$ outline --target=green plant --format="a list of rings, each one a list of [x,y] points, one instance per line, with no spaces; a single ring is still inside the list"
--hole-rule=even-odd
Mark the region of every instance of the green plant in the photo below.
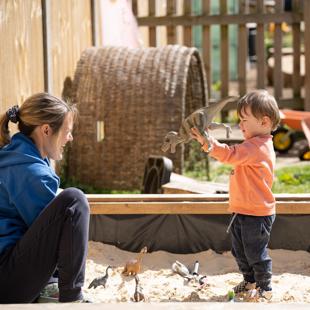
[[[276,176],[275,181],[272,188],[274,193],[310,193],[310,164],[308,165],[299,165],[291,167],[287,167],[276,170]]]
[[[84,184],[80,182],[74,178],[64,179],[61,178],[61,182],[60,187],[63,188],[73,187],[78,188],[87,194],[137,194],[142,192],[138,189],[134,190],[118,190],[108,189],[98,188],[91,185]]]

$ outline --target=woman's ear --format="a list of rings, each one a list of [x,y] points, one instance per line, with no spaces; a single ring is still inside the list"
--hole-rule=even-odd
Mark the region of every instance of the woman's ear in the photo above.
[[[48,136],[51,135],[51,126],[50,128],[49,124],[44,124],[42,125],[41,126],[41,132],[44,136]]]

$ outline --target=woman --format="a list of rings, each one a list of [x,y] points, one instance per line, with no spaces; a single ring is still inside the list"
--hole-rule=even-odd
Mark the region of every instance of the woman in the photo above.
[[[72,130],[77,111],[74,106],[70,106],[60,99],[46,93],[38,93],[27,99],[20,108],[15,106],[7,111],[0,119],[0,303],[24,303],[33,302],[38,296],[41,290],[46,286],[57,267],[59,278],[58,284],[59,290],[59,302],[83,301],[82,288],[84,281],[88,239],[89,217],[89,207],[86,197],[79,189],[69,188],[56,195],[59,185],[59,178],[55,173],[50,165],[49,159],[60,160],[66,143],[73,140]],[[19,131],[11,138],[9,134],[8,121],[18,124]]]

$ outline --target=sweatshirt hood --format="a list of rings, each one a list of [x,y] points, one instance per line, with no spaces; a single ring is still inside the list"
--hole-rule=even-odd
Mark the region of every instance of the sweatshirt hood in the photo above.
[[[21,133],[16,133],[12,138],[10,143],[1,148],[0,149],[0,168],[4,168],[10,166],[23,165],[25,164],[42,162],[42,164],[49,164],[48,158],[44,159],[42,158],[40,153],[33,141],[28,137]]]

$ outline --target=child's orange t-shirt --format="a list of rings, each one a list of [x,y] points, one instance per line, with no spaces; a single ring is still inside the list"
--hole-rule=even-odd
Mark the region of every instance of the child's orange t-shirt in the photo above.
[[[258,216],[266,216],[275,214],[275,199],[271,190],[274,176],[275,154],[271,135],[265,135],[263,136],[257,136],[246,140],[242,143],[238,145],[230,146],[220,143],[214,139],[213,142],[213,148],[209,154],[220,162],[230,164],[235,167],[230,176],[229,197],[229,211],[240,214]]]

